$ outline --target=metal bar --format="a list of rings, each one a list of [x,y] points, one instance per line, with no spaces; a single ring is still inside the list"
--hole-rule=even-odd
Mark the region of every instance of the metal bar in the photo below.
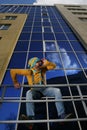
[[[63,122],[61,121],[65,122],[69,122],[80,121],[87,121],[87,118],[73,118],[71,119],[55,119],[43,120],[45,119],[41,120],[4,120],[0,121],[0,124],[6,123],[10,123],[8,124],[13,123],[41,123],[54,122]]]
[[[81,100],[83,105],[84,110],[87,117],[87,107],[84,101],[84,100]],[[82,92],[81,91],[78,85],[77,86],[77,87],[79,94],[81,98],[82,99],[83,99]]]

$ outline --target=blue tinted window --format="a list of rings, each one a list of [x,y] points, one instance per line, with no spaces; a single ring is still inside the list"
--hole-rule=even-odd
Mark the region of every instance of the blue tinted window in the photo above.
[[[19,36],[19,40],[29,40],[30,38],[30,33],[21,33],[20,38]]]
[[[57,43],[61,52],[70,51],[72,51],[72,49],[68,41],[58,41]]]
[[[9,64],[9,67],[7,68],[24,68],[25,64],[26,56],[27,53],[14,53]]]
[[[26,21],[25,26],[30,26],[31,27],[33,22]]]
[[[65,35],[62,33],[55,33],[56,39],[59,40],[67,40]]]
[[[37,57],[41,59],[43,58],[43,52],[29,52],[28,59],[35,57]]]
[[[34,22],[34,26],[41,26],[41,22]]]
[[[42,28],[40,27],[34,27],[33,30],[33,32],[42,32]]]
[[[7,87],[4,97],[20,97],[20,96],[21,92],[20,94],[21,90],[22,89],[15,89],[14,86],[9,86],[11,87]]]
[[[54,33],[55,32],[63,32],[60,26],[53,26]]]
[[[84,71],[74,70],[68,70],[66,71],[69,83],[87,83],[87,80],[83,72]],[[69,71],[70,71],[70,72],[69,73]]]
[[[66,33],[66,35],[67,35],[69,40],[78,40],[76,36],[72,33]]]
[[[43,51],[43,42],[41,41],[31,41],[30,46],[30,51]]]
[[[53,71],[48,71],[46,74],[47,84],[66,84],[67,83],[66,80],[65,75],[63,70],[51,70]]]
[[[46,50],[47,51],[56,51],[56,49],[55,42],[45,42]]]
[[[84,51],[85,50],[79,41],[70,41],[71,44],[75,51]]]
[[[55,40],[54,34],[52,33],[44,33],[44,40]]]
[[[2,107],[0,109],[0,115],[4,115],[2,116],[0,116],[0,120],[9,120],[10,117],[10,120],[16,120],[18,111],[18,105],[20,104],[16,103],[12,103],[14,102],[10,103],[3,103]],[[6,123],[5,125],[3,124],[1,129],[1,127],[0,125],[1,130],[2,129],[4,130],[6,130],[2,128],[6,128],[4,127],[6,127]],[[13,129],[15,129],[14,127]]]
[[[50,22],[43,22],[42,25],[45,26],[50,26]]]
[[[31,27],[24,27],[22,31],[23,32],[28,32],[26,33],[31,32]]]
[[[55,63],[57,67],[55,68],[63,68],[62,65],[60,58],[59,53],[53,52],[54,53],[48,52],[46,54],[46,59],[48,59],[50,61]]]
[[[83,68],[87,68],[87,53],[77,53],[77,55],[81,64]]]
[[[63,26],[63,30],[66,32],[72,32],[72,30],[67,26]]]
[[[64,68],[81,68],[81,67],[78,62],[74,54],[75,53],[71,53],[65,52],[66,53],[61,53],[62,60],[64,65]]]
[[[28,49],[28,47],[29,41],[18,41],[16,46],[15,51],[27,51]]]
[[[52,31],[50,27],[44,27],[44,31],[45,33],[50,32],[51,34]]]
[[[42,40],[42,33],[32,33],[31,41],[32,40]]]
[[[49,19],[45,18],[47,19],[43,19],[43,22],[49,22]]]

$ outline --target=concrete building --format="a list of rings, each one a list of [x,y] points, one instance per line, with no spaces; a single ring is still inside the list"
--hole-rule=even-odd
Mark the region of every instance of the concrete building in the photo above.
[[[26,92],[29,88],[29,85],[27,84],[27,80],[25,76],[18,76],[18,81],[22,84],[20,89],[15,89],[10,75],[10,69],[15,68],[26,69],[28,68],[27,64],[29,58],[34,57],[45,58],[55,63],[57,66],[55,70],[49,71],[47,72],[45,77],[46,79],[46,87],[56,87],[60,88],[63,97],[61,101],[63,101],[65,107],[66,113],[73,113],[73,119],[61,119],[63,120],[58,119],[54,105],[55,99],[50,99],[49,100],[47,96],[46,99],[34,100],[33,101],[36,105],[36,119],[33,121],[35,125],[35,130],[39,129],[46,130],[50,130],[54,129],[56,130],[61,129],[74,130],[72,129],[79,130],[87,130],[87,6],[83,5],[56,5],[52,6],[40,5],[37,6],[33,5],[0,5],[0,87],[1,85],[0,92],[0,129],[5,130],[22,130],[27,129],[24,124],[30,121],[24,121],[26,122],[20,120],[20,114],[26,114]],[[65,122],[62,126],[60,122]],[[43,87],[43,85],[39,85],[39,87]]]

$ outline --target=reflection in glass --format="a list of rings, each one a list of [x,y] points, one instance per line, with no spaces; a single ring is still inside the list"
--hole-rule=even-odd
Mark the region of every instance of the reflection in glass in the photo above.
[[[84,51],[85,49],[84,48],[79,41],[70,41],[70,42],[72,46],[75,51]]]
[[[68,41],[58,41],[57,43],[61,52],[70,51],[72,51],[72,49]]]
[[[75,53],[69,53],[65,51],[65,53],[61,53],[62,60],[64,65],[64,68],[81,68],[74,54]]]
[[[77,55],[81,64],[83,68],[87,68],[87,53],[77,53]]]
[[[77,70],[65,70],[69,83],[77,83],[75,84],[82,83],[87,83],[87,79],[84,74],[83,71]]]
[[[46,47],[46,51],[56,51],[56,49],[55,42],[45,42]]]
[[[53,52],[55,53],[50,53],[52,52],[48,53],[47,51],[46,55],[46,59],[47,59],[52,62],[56,64],[57,67],[55,68],[63,68],[61,62],[60,58],[59,53]]]
[[[66,84],[66,80],[65,75],[63,70],[50,70],[52,71],[48,71],[46,74],[47,84]]]
[[[10,121],[15,120],[16,120],[17,116],[18,108],[19,103],[11,103],[7,102],[9,103],[2,103],[0,109],[0,115],[3,115],[1,116],[0,116],[0,120],[8,120],[6,121],[12,120]],[[10,127],[14,130],[15,129],[15,125],[13,122],[11,126],[11,124],[0,124],[0,129],[3,130],[7,130],[10,129]],[[8,129],[7,129],[7,128],[8,128]]]

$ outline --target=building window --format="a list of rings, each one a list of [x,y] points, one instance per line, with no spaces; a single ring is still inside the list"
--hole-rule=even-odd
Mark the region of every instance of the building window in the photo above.
[[[8,28],[9,28],[11,24],[0,24],[0,30],[8,30]]]
[[[72,12],[73,14],[78,15],[87,15],[87,12]]]
[[[78,18],[84,22],[87,22],[87,18],[83,17],[80,17]]]
[[[74,8],[79,7],[81,6],[70,5],[66,5],[63,7],[76,7]]]
[[[75,10],[82,11],[86,11],[86,9],[76,8],[66,8],[69,10]]]
[[[14,20],[18,17],[16,16],[7,16],[3,17],[3,20]]]

